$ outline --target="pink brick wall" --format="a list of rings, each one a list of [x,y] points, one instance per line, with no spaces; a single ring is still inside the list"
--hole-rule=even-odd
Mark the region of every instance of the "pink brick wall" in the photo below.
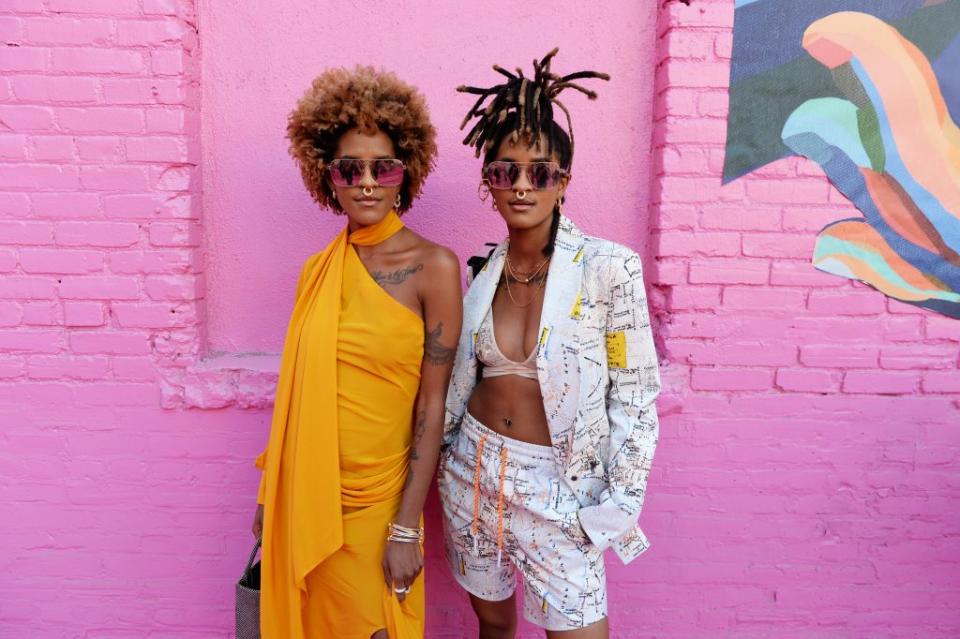
[[[204,359],[207,262],[199,249],[209,228],[201,224],[198,25],[193,0],[5,0],[0,9],[0,527],[0,637],[229,637],[232,587],[245,551],[255,477],[249,459],[265,440],[274,360],[268,356]],[[617,637],[759,636],[946,637],[960,635],[960,448],[959,323],[890,302],[871,290],[819,274],[808,265],[813,234],[823,223],[854,212],[809,163],[789,159],[723,188],[719,184],[733,9],[731,0],[664,3],[659,16],[655,103],[647,268],[664,365],[661,442],[643,523],[655,546],[629,568],[609,561],[612,620]],[[432,544],[428,563],[429,637],[462,637],[473,621]],[[619,239],[644,248],[638,209],[587,219],[592,231],[630,228]],[[436,202],[471,203],[459,188]],[[429,533],[438,538],[436,503],[428,508]],[[634,147],[650,133],[643,123],[632,134]],[[456,156],[456,147],[447,141],[440,161]],[[595,123],[608,136],[619,124]],[[592,39],[601,20],[583,30]]]
[[[726,186],[720,186],[734,2],[695,0],[665,3],[660,16],[654,143],[657,158],[650,211],[653,240],[648,267],[665,364],[662,437],[644,520],[655,541],[641,568],[618,571],[635,583],[636,619],[658,636],[948,637],[960,634],[960,518],[958,514],[960,458],[960,323],[889,300],[869,288],[819,273],[809,265],[815,232],[828,222],[860,214],[824,179],[817,165],[796,159],[784,160]]]

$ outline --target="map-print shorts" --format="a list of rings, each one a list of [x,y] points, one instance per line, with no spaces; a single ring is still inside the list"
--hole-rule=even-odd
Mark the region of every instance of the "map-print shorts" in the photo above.
[[[454,577],[470,594],[488,601],[503,601],[514,593],[518,571],[524,583],[524,617],[546,630],[569,630],[585,627],[607,616],[605,569],[602,553],[590,542],[580,524],[577,513],[581,505],[562,479],[551,448],[499,436],[467,413],[455,442],[440,458],[439,488],[443,504],[447,559]]]

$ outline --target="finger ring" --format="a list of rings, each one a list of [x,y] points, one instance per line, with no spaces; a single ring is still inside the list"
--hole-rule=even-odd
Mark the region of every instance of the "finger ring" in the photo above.
[[[409,593],[411,587],[407,586],[406,587],[398,588],[399,587],[394,587],[394,592],[397,594],[405,594]]]

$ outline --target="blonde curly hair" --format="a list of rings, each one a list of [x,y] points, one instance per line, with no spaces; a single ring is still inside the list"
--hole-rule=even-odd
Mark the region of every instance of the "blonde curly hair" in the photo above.
[[[311,86],[288,117],[287,136],[291,143],[289,150],[299,167],[304,183],[314,200],[337,213],[343,213],[342,209],[332,194],[331,186],[325,176],[328,164],[333,158],[341,135],[353,127],[366,134],[374,134],[379,128],[392,140],[397,158],[405,164],[405,177],[400,191],[401,203],[396,212],[404,213],[421,192],[426,177],[433,169],[437,152],[436,131],[430,120],[428,107],[424,98],[416,89],[399,79],[395,74],[365,66],[358,66],[353,69],[338,68],[328,69],[314,79]]]

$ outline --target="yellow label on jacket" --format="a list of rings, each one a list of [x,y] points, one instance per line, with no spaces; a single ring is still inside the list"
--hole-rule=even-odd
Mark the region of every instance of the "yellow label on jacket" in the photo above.
[[[581,315],[582,296],[580,292],[578,294],[571,312],[570,317],[573,319],[580,319]]]
[[[608,367],[613,368],[627,368],[627,350],[626,337],[623,331],[611,332],[606,333],[606,342]]]

